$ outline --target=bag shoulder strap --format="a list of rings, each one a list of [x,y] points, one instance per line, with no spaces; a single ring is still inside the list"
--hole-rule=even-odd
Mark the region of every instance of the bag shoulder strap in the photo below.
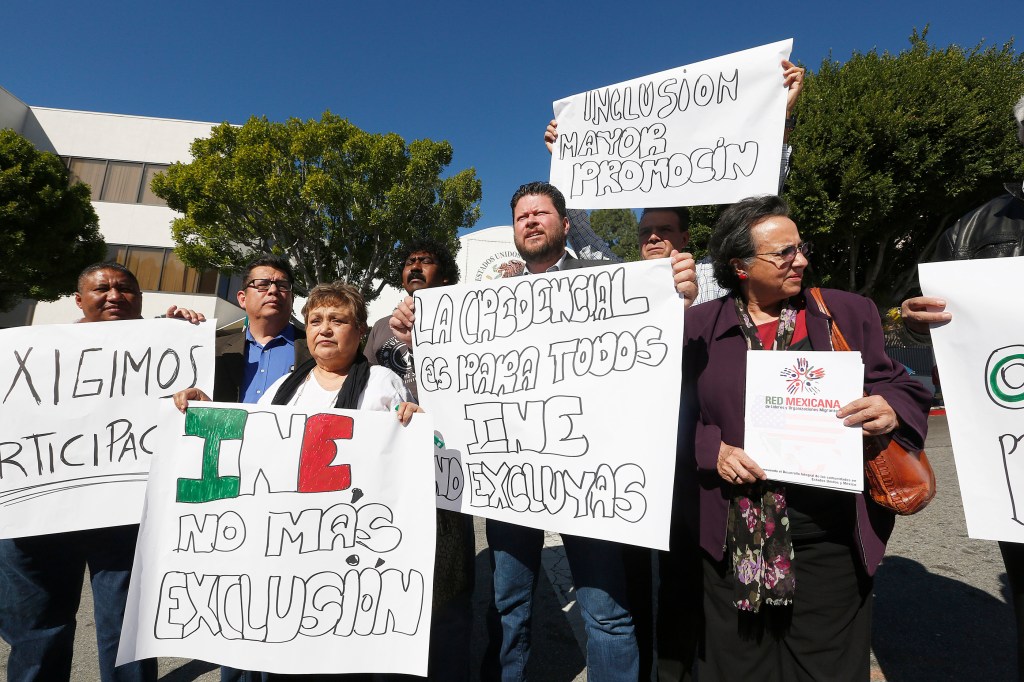
[[[850,351],[851,349],[824,301],[820,288],[814,287],[809,289],[811,295],[817,304],[820,311],[829,319],[830,323],[831,335],[833,350],[840,351]]]

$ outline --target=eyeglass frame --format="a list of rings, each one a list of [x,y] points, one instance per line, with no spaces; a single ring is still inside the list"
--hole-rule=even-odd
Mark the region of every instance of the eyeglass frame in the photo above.
[[[802,241],[796,245],[789,245],[780,251],[772,252],[755,253],[754,256],[777,256],[782,259],[782,264],[789,264],[795,261],[797,253],[803,254],[806,259],[813,251],[813,246],[811,242],[806,241]]]
[[[255,278],[245,285],[245,289],[253,288],[262,293],[267,293],[271,286],[276,286],[279,292],[284,293],[290,293],[293,288],[292,282],[286,279]],[[257,282],[266,282],[266,285],[261,287]]]

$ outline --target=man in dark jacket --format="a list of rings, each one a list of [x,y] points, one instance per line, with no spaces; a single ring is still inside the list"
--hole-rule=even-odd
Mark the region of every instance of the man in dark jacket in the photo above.
[[[247,311],[247,326],[238,331],[218,338],[216,344],[215,382],[213,399],[217,401],[255,403],[274,382],[310,357],[303,330],[291,322],[293,298],[293,272],[288,260],[279,257],[265,256],[250,263],[243,274],[243,289],[237,292],[238,305]]]
[[[255,403],[273,383],[310,357],[303,330],[292,322],[294,276],[290,263],[282,257],[264,256],[249,263],[243,274],[243,289],[237,292],[238,305],[246,311],[247,323],[242,329],[217,338],[213,401]],[[221,671],[221,682],[235,682],[259,679],[259,673],[247,673],[224,666]]]
[[[936,262],[1024,255],[1024,194],[1021,181],[1004,185],[1008,192],[967,213],[942,235],[932,260]],[[1012,593],[1017,631],[1018,676],[1024,681],[1024,544],[1000,541],[999,545]],[[945,311],[945,301],[932,297],[919,296],[904,300],[901,306],[901,315],[906,328],[919,342],[930,342],[929,324],[952,320],[952,314]],[[1014,108],[1018,139],[1024,146],[1024,97],[1020,97]]]

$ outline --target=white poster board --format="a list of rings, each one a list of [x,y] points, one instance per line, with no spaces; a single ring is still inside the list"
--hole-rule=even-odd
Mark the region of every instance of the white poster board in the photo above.
[[[315,414],[290,407],[203,403],[184,416],[165,404],[159,414],[162,447],[153,462],[117,663],[159,656],[194,658],[248,670],[284,673],[387,672],[426,675],[429,640],[435,532],[434,499],[432,493],[432,419],[419,413],[403,428],[391,412],[329,410]]]
[[[669,259],[571,270],[547,275],[526,276],[417,291],[414,342],[419,397],[425,410],[433,416],[446,447],[437,457],[437,506],[526,526],[663,549],[668,543],[680,391],[684,302],[674,289]]]
[[[20,327],[0,330],[0,537],[8,538],[139,523],[150,460],[157,447],[157,401],[192,385],[212,393],[215,321],[194,325],[178,320],[159,319]]]
[[[569,208],[636,208],[734,203],[749,196],[778,193],[787,91],[783,84],[781,60],[788,59],[794,42],[790,39],[577,94],[552,103],[559,133],[552,153],[550,181],[564,193]]]
[[[864,368],[859,351],[841,352],[809,351],[774,351],[747,353],[744,450],[765,472],[770,480],[852,492],[863,492],[863,440],[861,425],[847,427],[836,415],[837,409],[863,396]]]
[[[922,264],[919,271],[923,294],[944,299],[953,321],[933,327],[931,334],[942,388],[969,536],[974,538],[1024,542],[1024,411],[1024,307],[1006,290],[1006,284],[1024,276],[1024,257]]]

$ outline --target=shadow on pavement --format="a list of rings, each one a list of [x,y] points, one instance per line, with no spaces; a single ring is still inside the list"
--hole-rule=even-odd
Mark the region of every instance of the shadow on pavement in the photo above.
[[[527,669],[527,678],[548,682],[570,682],[578,677],[585,670],[585,660],[557,597],[543,569],[541,569],[537,587],[534,593],[532,643],[530,658]],[[473,630],[471,678],[477,680],[487,642],[486,617],[492,594],[491,573],[487,549],[477,553],[475,566],[476,578],[473,600]]]
[[[219,665],[197,660],[193,660],[187,662],[176,668],[166,673],[159,678],[159,682],[191,682],[203,675],[219,668]]]
[[[957,580],[933,574],[918,562],[898,556],[887,556],[876,574],[873,625],[873,649],[887,682],[1011,680],[1015,678],[1015,634],[1011,607],[988,594]]]

